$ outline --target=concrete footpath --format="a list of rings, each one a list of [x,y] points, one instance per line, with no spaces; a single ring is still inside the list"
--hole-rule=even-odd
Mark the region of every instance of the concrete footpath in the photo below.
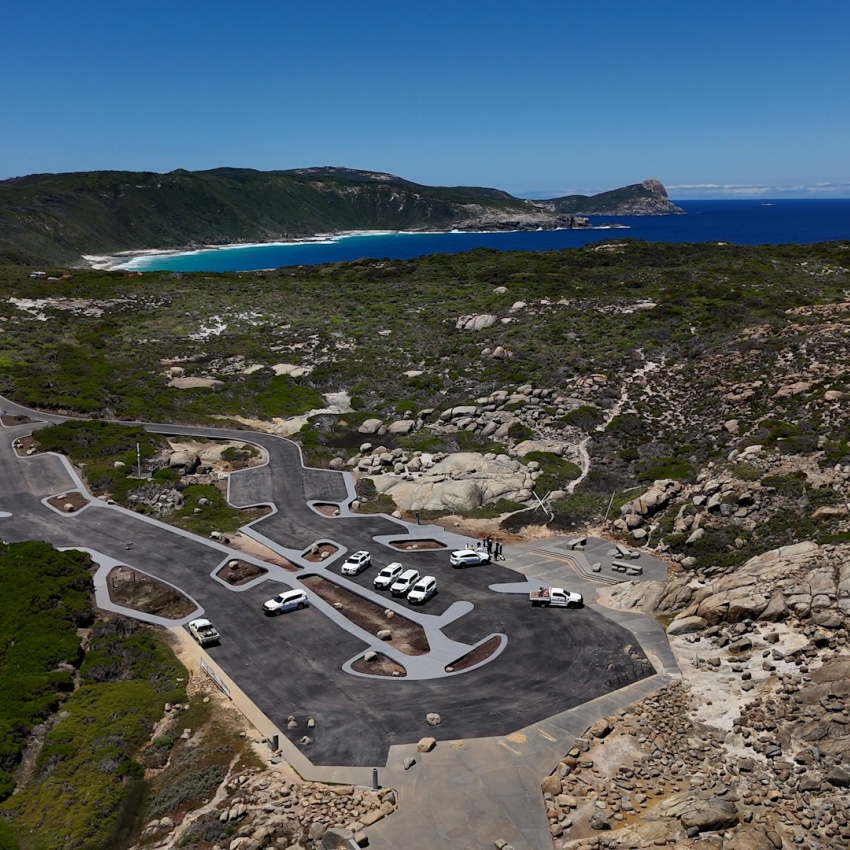
[[[679,679],[679,672],[662,627],[652,617],[607,609],[595,603],[597,583],[578,575],[561,559],[546,557],[547,544],[557,552],[563,541],[556,539],[512,546],[506,550],[510,566],[535,581],[563,584],[584,594],[587,605],[629,629],[654,665],[656,674],[505,736],[459,740],[441,740],[439,725],[431,730],[438,743],[432,753],[418,754],[415,744],[393,746],[378,776],[380,785],[397,789],[399,805],[397,812],[369,828],[370,847],[380,850],[482,850],[501,837],[517,850],[551,850],[552,845],[540,783],[553,770],[575,741],[595,720],[621,710]],[[284,736],[279,734],[280,753],[305,780],[371,786],[373,770],[368,767],[314,766],[301,750]],[[173,629],[186,650],[193,655],[263,736],[271,737],[280,731],[181,629]],[[408,771],[402,766],[407,756],[416,760]]]
[[[381,784],[398,789],[399,811],[369,829],[370,846],[378,850],[397,850],[402,847],[412,850],[478,850],[492,846],[496,838],[505,840],[517,850],[551,850],[552,844],[540,784],[572,746],[574,740],[596,720],[623,709],[679,679],[680,673],[662,627],[650,616],[607,609],[596,603],[596,591],[601,585],[563,559],[564,539],[556,538],[506,547],[509,567],[535,581],[566,586],[583,594],[587,605],[633,632],[657,673],[611,693],[506,736],[458,741],[440,741],[438,725],[433,731],[439,743],[431,753],[417,754],[415,744],[391,748],[387,769],[380,772]],[[405,772],[402,762],[407,755],[416,759],[416,764]],[[655,578],[658,569],[647,571]]]

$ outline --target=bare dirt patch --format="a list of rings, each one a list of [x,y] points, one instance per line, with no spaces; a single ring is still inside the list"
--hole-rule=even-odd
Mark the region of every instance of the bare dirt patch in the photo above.
[[[386,628],[391,632],[392,636],[388,643],[403,653],[413,656],[426,654],[431,650],[424,629],[418,624],[395,613],[392,619],[387,618],[382,607],[320,576],[310,575],[302,578],[302,582],[313,590],[324,600],[332,605],[341,604],[340,612],[356,625],[374,635]]]
[[[490,658],[498,649],[501,644],[501,636],[495,635],[490,638],[445,668],[447,672],[456,672],[464,670],[476,665]]]
[[[79,492],[74,491],[52,497],[47,500],[50,505],[61,511],[69,513],[75,512],[89,504],[89,500]],[[69,504],[72,507],[68,508]]]
[[[399,541],[394,541],[389,544],[394,548],[402,551],[419,550],[434,550],[445,549],[446,545],[438,541],[431,539],[423,539],[419,540]]]
[[[31,454],[30,450],[36,451],[39,445],[33,437],[28,435],[17,439],[15,442],[15,449],[19,457],[25,457]]]
[[[119,566],[112,569],[107,576],[107,584],[110,600],[114,603],[130,609],[170,619],[179,620],[198,610],[196,604],[174,588],[157,580],[150,576],[125,566]]]
[[[260,576],[268,573],[268,570],[240,559],[232,559],[217,572],[217,576],[231,585],[237,586],[245,584]]]
[[[406,671],[404,667],[381,653],[376,653],[376,658],[368,662],[363,655],[352,663],[351,669],[359,673],[371,675],[400,678],[406,676]]]
[[[10,427],[23,424],[28,424],[34,421],[31,418],[25,415],[4,415],[0,418],[0,422],[5,426]]]
[[[493,518],[469,518],[456,515],[449,515],[432,520],[434,524],[454,533],[463,535],[479,540],[487,536],[491,536],[493,540],[504,545],[559,536],[562,532],[554,531],[543,525],[531,525],[525,526],[517,533],[510,532],[502,527],[501,522],[510,514],[506,514]]]
[[[291,572],[296,572],[302,569],[264,545],[240,532],[229,535],[230,541],[228,545],[232,548],[273,565],[280,567]]]
[[[318,512],[325,516],[329,516],[331,517],[339,515],[339,507],[337,504],[327,503],[315,503],[313,506]]]
[[[325,543],[312,546],[301,555],[306,560],[313,563],[318,563],[326,560],[338,551],[338,547]]]

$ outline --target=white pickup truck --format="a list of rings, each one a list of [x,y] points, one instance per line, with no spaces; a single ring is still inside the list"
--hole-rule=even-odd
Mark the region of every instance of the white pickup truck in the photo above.
[[[211,645],[219,642],[220,636],[214,625],[208,619],[200,618],[189,622],[188,627],[190,633],[201,646]]]
[[[582,595],[576,592],[572,592],[560,587],[541,587],[529,593],[529,599],[533,606],[538,606],[547,607],[551,606],[560,607],[583,607],[583,599]]]

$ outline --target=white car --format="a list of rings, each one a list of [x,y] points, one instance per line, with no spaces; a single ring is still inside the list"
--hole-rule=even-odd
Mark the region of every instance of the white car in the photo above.
[[[341,574],[346,575],[356,575],[367,568],[371,563],[371,557],[369,552],[365,551],[358,551],[351,554],[341,566]]]
[[[309,602],[305,592],[300,590],[289,590],[281,593],[264,603],[263,610],[267,615],[278,614],[294,610],[299,610],[308,606]]]
[[[418,571],[414,569],[407,569],[399,575],[390,587],[391,594],[394,596],[406,596],[421,576]]]
[[[475,550],[467,549],[452,552],[450,558],[450,562],[453,567],[460,568],[490,563],[490,557],[485,550]]]
[[[425,576],[418,580],[406,597],[411,604],[423,604],[437,592],[437,585],[436,578],[432,576]]]
[[[383,568],[373,581],[373,584],[376,589],[388,589],[404,570],[402,563],[394,562]]]

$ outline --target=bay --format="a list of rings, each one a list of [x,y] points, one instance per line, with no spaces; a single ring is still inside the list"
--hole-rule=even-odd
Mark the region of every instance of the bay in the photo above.
[[[244,271],[355,260],[365,258],[407,259],[429,254],[455,253],[484,247],[508,251],[529,251],[565,249],[602,241],[628,238],[657,242],[691,243],[716,241],[743,245],[809,243],[850,239],[850,199],[790,200],[746,200],[677,201],[686,215],[654,216],[595,216],[590,219],[594,229],[577,230],[467,233],[463,232],[416,233],[396,232],[359,233],[300,243],[234,246],[198,251],[142,255],[124,258],[119,267],[140,270],[201,271]]]

